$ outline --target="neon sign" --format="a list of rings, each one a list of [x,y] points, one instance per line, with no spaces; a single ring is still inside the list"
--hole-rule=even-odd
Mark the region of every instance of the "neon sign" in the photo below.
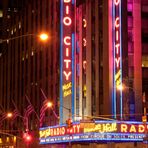
[[[71,36],[72,36],[71,25],[72,23],[70,7],[71,9],[71,0],[64,0],[64,8],[63,27],[64,31],[63,40],[63,57],[64,55],[63,62],[63,71],[64,79],[66,80],[65,83],[70,80],[71,74],[71,50],[72,46],[71,48],[72,41]]]
[[[51,136],[51,137],[54,136],[60,136],[68,134],[75,134],[80,133],[80,125],[78,124],[73,125],[71,128],[69,128],[65,127],[67,126],[55,127],[51,127],[47,128],[44,130],[40,130],[39,135],[40,133],[40,138],[44,138],[43,137],[45,138]]]
[[[143,139],[145,135],[145,131],[148,130],[148,125],[145,126],[142,122],[136,122],[122,121],[124,122],[116,121],[99,121],[101,120],[91,123],[82,123],[76,122],[78,123],[73,123],[73,127],[69,128],[65,125],[58,126],[54,126],[43,128],[41,128],[39,132],[40,138],[40,144],[55,143],[62,143],[72,141],[70,142],[81,141],[88,141],[88,142],[96,140],[99,141],[143,141]]]
[[[60,16],[61,20],[60,25],[60,123],[64,123],[62,122],[65,121],[67,112],[64,110],[62,106],[66,104],[69,104],[65,107],[68,108],[72,108],[72,114],[74,114],[74,107],[73,109],[74,103],[74,62],[74,20],[74,1],[72,0],[61,0],[60,3],[61,3],[60,10]]]
[[[91,126],[85,127],[84,125],[84,133],[89,132],[101,132],[99,133],[104,132],[110,132],[117,131],[117,124],[115,123],[103,123],[105,124],[99,123],[101,124],[94,124],[94,126],[90,127]]]
[[[120,114],[120,118],[122,119],[122,90],[120,90],[120,93],[118,93],[119,98],[117,98],[117,93],[116,88],[120,85],[122,85],[122,51],[121,34],[121,0],[113,0],[113,31],[114,36],[113,40],[114,56],[114,91],[113,108],[113,113],[116,119],[116,114]],[[116,100],[119,99],[120,101]],[[119,102],[121,103],[118,103]],[[118,107],[120,108],[117,108]]]

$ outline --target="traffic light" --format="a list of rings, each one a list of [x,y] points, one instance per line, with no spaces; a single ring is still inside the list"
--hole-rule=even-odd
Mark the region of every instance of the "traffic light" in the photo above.
[[[28,133],[28,132],[24,132],[26,133],[23,133],[23,138],[26,143],[30,143],[32,140],[32,138],[31,134]]]
[[[73,126],[72,119],[68,118],[70,119],[66,120],[66,123],[69,129],[70,128]]]

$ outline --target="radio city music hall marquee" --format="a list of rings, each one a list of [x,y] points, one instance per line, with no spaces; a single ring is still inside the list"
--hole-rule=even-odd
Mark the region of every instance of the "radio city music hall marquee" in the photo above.
[[[73,127],[69,128],[65,125],[48,127],[44,128],[41,128],[39,132],[40,138],[40,144],[61,143],[72,141],[70,142],[76,142],[80,141],[80,142],[84,141],[88,142],[96,140],[99,141],[142,141],[145,135],[145,131],[148,130],[148,125],[146,126],[142,124],[144,123],[138,122],[132,122],[126,121],[122,122],[108,121],[94,121],[96,122],[84,123],[86,122],[82,123],[73,123]]]

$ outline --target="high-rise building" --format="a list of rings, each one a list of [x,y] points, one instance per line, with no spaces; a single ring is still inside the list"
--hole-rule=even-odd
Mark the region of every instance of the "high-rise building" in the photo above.
[[[145,91],[147,97],[147,81],[148,77],[146,76],[148,72],[146,59],[147,55],[147,27],[148,23],[147,10],[148,3],[145,1],[119,1],[121,0],[113,1],[103,1],[101,0],[97,1],[84,1],[77,5],[76,12],[76,58],[76,62],[75,97],[75,105],[76,109],[75,111],[76,115],[87,116],[93,116],[97,117],[100,115],[107,115],[114,118],[128,120],[140,120],[143,112],[142,105],[142,95]],[[123,86],[123,90],[117,90],[118,86]]]
[[[2,112],[15,109],[15,103],[22,116],[28,104],[26,97],[29,98],[38,115],[41,107],[46,97],[50,99],[53,103],[53,108],[55,112],[59,117],[59,122],[52,110],[47,110],[42,127],[47,126],[65,123],[68,118],[72,117],[74,121],[79,120],[109,118],[121,120],[128,120],[141,121],[143,114],[143,104],[142,99],[145,93],[146,102],[148,94],[148,4],[147,0],[59,0],[20,0],[14,1],[12,0],[2,1],[0,9],[0,41],[0,103]],[[44,31],[49,33],[49,40],[44,43],[38,40],[37,35]],[[35,123],[37,118],[35,114],[30,115],[29,129],[36,129]],[[22,122],[18,119],[19,122],[14,122],[14,127],[22,129]],[[6,121],[6,125],[2,128],[10,127],[10,123]],[[124,89],[116,89],[120,87]]]
[[[58,17],[59,11],[59,4],[55,1],[32,1],[3,1],[3,6],[1,10],[3,13],[3,17],[1,17],[1,40],[0,75],[0,103],[2,108],[6,111],[11,111],[17,106],[19,111],[23,116],[25,109],[28,105],[28,101],[26,99],[27,95],[38,114],[38,115],[43,102],[46,97],[52,101],[58,115],[58,106],[59,86],[59,47],[59,30],[59,21]],[[43,32],[48,33],[49,37],[48,41],[44,42],[40,41],[38,35]],[[51,110],[46,114],[49,114],[51,118],[50,123],[52,125],[56,124],[57,121],[52,117],[53,115]],[[34,124],[32,120],[30,127],[33,129]],[[14,123],[18,126],[16,122]]]

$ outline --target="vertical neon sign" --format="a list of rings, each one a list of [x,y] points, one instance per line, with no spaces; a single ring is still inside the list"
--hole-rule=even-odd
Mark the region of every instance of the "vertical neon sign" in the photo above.
[[[60,3],[61,6],[60,11],[60,123],[63,123],[63,119],[65,122],[65,116],[68,116],[63,113],[64,112],[66,112],[63,110],[67,108],[72,109],[71,111],[73,115],[74,113],[74,94],[73,90],[74,84],[74,23],[73,19],[74,15],[74,1],[72,0],[61,0]]]
[[[117,90],[118,85],[119,86],[122,86],[122,50],[121,33],[121,0],[113,0],[113,40],[114,56],[114,86],[114,90],[113,107],[113,113],[115,118],[116,118],[116,114],[120,114],[120,118],[122,119],[122,113],[123,115],[122,106],[122,90]]]

